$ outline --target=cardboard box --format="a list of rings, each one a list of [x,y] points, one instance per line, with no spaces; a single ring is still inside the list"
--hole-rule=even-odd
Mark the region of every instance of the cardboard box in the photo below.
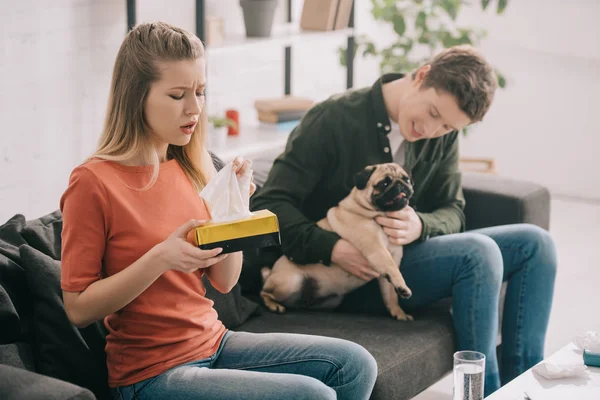
[[[304,0],[300,22],[300,26],[303,30],[322,31],[327,31],[348,28],[354,0]]]
[[[205,20],[205,35],[206,33],[205,41],[207,46],[219,46],[223,44],[225,38],[224,23],[223,18],[207,16]]]
[[[300,23],[300,27],[305,30],[327,31],[334,29],[339,0],[304,0]]]
[[[286,112],[305,111],[309,110],[314,105],[314,101],[308,98],[293,96],[290,95],[276,98],[260,99],[255,100],[254,104],[257,111],[261,112],[270,113]]]
[[[281,244],[278,220],[275,214],[267,210],[262,210],[251,213],[250,217],[239,220],[223,222],[211,222],[194,229],[194,244],[203,250],[207,250],[219,247],[223,248],[222,254],[265,247],[276,246]]]
[[[335,30],[340,29],[344,29],[349,27],[351,13],[353,6],[354,0],[339,0],[337,13],[334,28]]]

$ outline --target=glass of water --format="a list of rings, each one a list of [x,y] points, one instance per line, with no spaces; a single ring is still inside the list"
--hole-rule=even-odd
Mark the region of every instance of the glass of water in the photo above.
[[[484,392],[485,354],[474,351],[459,351],[454,354],[454,366],[453,370],[454,380],[454,393],[453,400],[483,400]]]

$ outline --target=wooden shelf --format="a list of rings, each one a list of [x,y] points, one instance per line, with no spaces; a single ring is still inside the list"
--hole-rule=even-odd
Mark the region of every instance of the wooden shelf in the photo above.
[[[337,39],[344,40],[349,36],[354,34],[354,29],[350,28],[328,31],[306,31],[301,29],[297,23],[287,23],[273,26],[270,37],[258,38],[249,38],[243,33],[227,35],[222,44],[206,46],[208,54],[216,54],[237,51],[242,48],[246,49],[250,46],[270,45],[287,46],[292,46],[296,44],[306,44],[312,41],[333,40]]]

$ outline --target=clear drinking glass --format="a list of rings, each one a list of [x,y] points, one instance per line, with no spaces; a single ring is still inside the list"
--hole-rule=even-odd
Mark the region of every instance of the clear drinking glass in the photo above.
[[[484,393],[485,356],[483,353],[472,351],[459,351],[454,354],[454,366],[453,370],[454,380],[454,393],[453,400],[479,400],[483,399]]]

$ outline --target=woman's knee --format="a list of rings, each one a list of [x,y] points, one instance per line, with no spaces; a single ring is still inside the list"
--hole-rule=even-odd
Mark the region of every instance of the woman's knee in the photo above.
[[[317,379],[306,376],[298,376],[297,387],[293,388],[290,387],[292,393],[288,393],[290,398],[311,400],[315,399],[322,400],[332,400],[337,399],[337,395],[334,389]]]
[[[499,247],[495,241],[486,235],[475,233],[465,233],[464,239],[466,244],[464,250],[464,261],[461,266],[461,272],[465,273],[471,276],[490,287],[495,287],[499,290],[501,286],[503,277],[503,261],[501,252]]]
[[[338,339],[335,348],[337,362],[341,365],[344,371],[343,378],[346,382],[329,382],[333,384],[346,384],[351,381],[358,382],[368,386],[373,386],[377,377],[378,370],[376,361],[372,354],[362,346],[354,342],[342,339]]]

